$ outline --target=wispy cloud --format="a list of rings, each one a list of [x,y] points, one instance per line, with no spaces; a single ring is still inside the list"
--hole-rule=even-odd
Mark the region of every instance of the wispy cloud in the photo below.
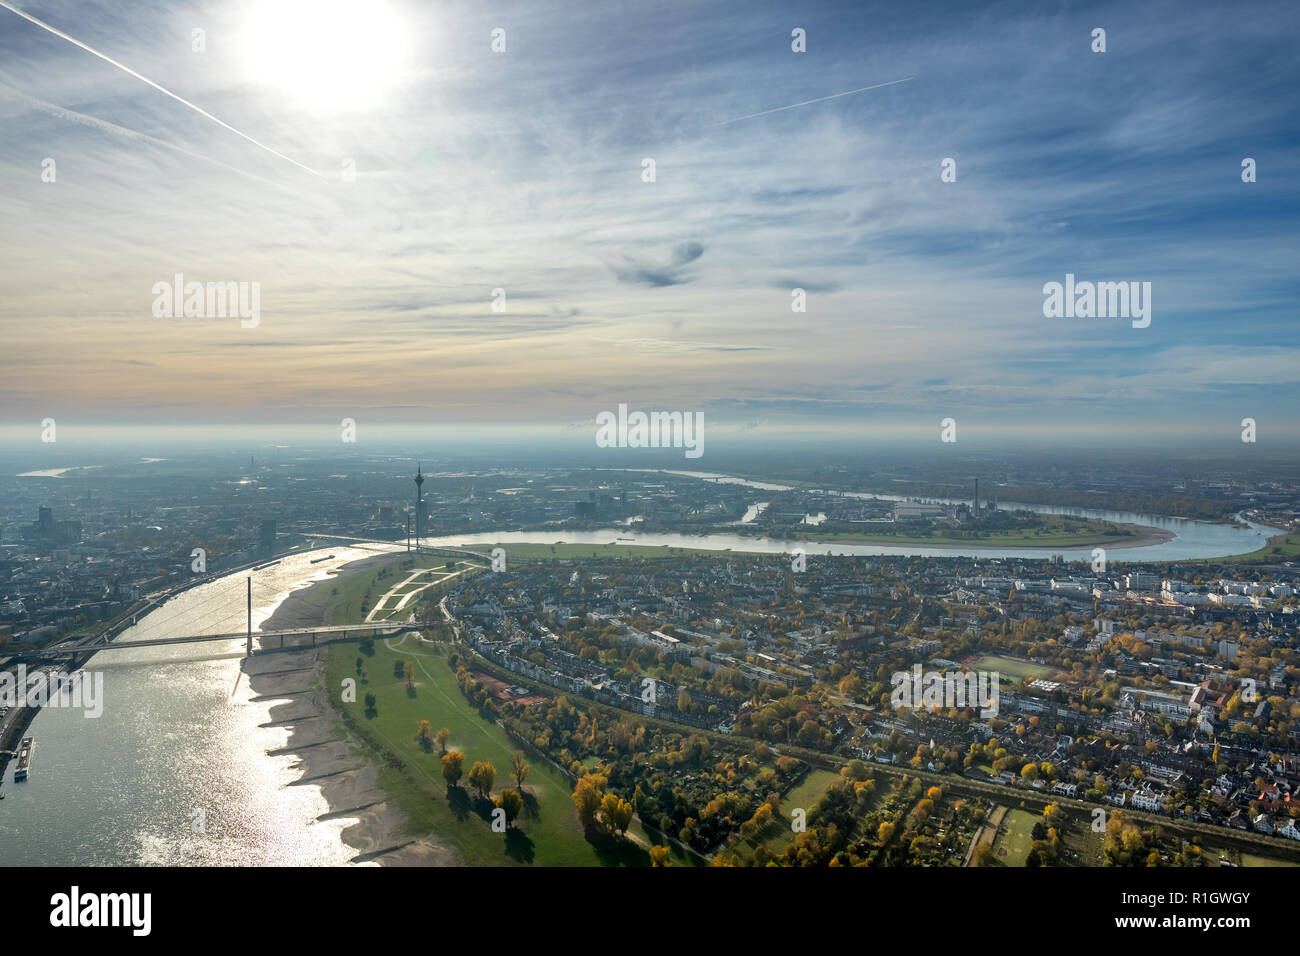
[[[1291,110],[1298,69],[1288,44],[1300,19],[1292,3],[1262,2],[1249,15],[1167,1],[1070,7],[818,5],[800,10],[696,0],[583,9],[585,30],[600,42],[573,42],[572,17],[557,2],[506,0],[487,20],[474,0],[392,1],[419,53],[377,108],[304,113],[244,57],[243,6],[184,2],[146,13],[125,1],[44,0],[37,12],[55,33],[13,16],[0,41],[0,167],[7,185],[0,311],[7,335],[0,399],[17,418],[58,409],[107,415],[245,415],[248,409],[368,407],[423,421],[451,408],[487,420],[577,420],[622,400],[710,411],[743,422],[952,413],[1001,421],[1209,420],[1239,407],[1300,408],[1300,329],[1294,324],[1300,160]],[[1065,277],[1152,281],[1156,313],[1145,331],[1112,321],[1044,319],[1041,287]],[[178,272],[200,281],[260,281],[263,320],[257,330],[219,319],[154,319],[150,286]],[[1106,24],[1110,51],[1092,55],[1087,39],[1095,25]],[[196,24],[208,29],[207,52],[191,52],[186,38]],[[1239,164],[1248,155],[1259,162],[1258,183],[1241,182]],[[492,54],[488,30],[508,30],[508,53]],[[790,51],[794,25],[807,29],[808,53]],[[806,290],[807,312],[791,312],[791,289]],[[57,162],[57,182],[42,182],[43,159]],[[939,179],[947,158],[956,161],[956,182]],[[274,149],[257,149],[209,116]],[[642,181],[643,159],[655,159],[655,181]],[[327,175],[307,177],[283,155]]]

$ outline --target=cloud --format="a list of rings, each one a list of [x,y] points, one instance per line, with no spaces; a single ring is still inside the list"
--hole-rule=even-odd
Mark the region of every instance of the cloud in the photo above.
[[[1212,421],[1225,414],[1296,417],[1300,404],[1295,221],[1300,212],[1300,136],[1288,119],[1295,69],[1287,42],[1300,20],[1293,4],[1264,0],[1248,18],[1165,0],[1139,5],[1105,1],[1085,19],[1068,8],[1002,6],[969,19],[957,3],[873,13],[851,3],[815,5],[806,12],[809,54],[790,53],[788,16],[774,3],[744,9],[709,0],[590,7],[593,44],[571,44],[571,24],[544,5],[515,7],[507,56],[458,40],[481,27],[476,1],[398,5],[428,49],[383,104],[368,112],[306,115],[237,58],[240,23],[185,0],[149,17],[130,6],[59,3],[40,15],[327,177],[318,181],[89,53],[14,17],[1,39],[0,118],[0,174],[7,188],[0,313],[6,327],[0,401],[15,418],[51,404],[108,415],[174,407],[184,421],[196,381],[212,414],[238,419],[256,394],[266,409],[350,404],[424,419],[453,404],[489,421],[535,416],[570,422],[623,399],[665,408],[728,400],[742,421],[945,412],[1011,420],[1114,421]],[[1151,327],[1043,319],[1041,286],[1072,271],[1079,278],[1152,281],[1156,308]],[[152,319],[150,285],[177,272],[205,280],[261,281],[262,325]],[[224,39],[198,56],[182,41],[197,22]],[[1087,51],[1094,18],[1108,27],[1110,53]],[[904,75],[917,79],[860,95],[820,98]],[[1242,184],[1237,163],[1247,154],[1260,161],[1259,183]],[[808,291],[808,312],[791,313],[790,288]],[[41,182],[41,158],[57,159],[58,182]],[[640,181],[644,157],[656,158],[656,183]],[[945,157],[956,158],[957,182],[938,178]],[[507,290],[506,312],[490,311],[494,288]],[[355,161],[355,182],[340,178],[344,158]]]
[[[620,281],[632,284],[640,284],[652,287],[662,287],[683,284],[695,278],[684,273],[685,267],[699,259],[704,254],[704,245],[695,241],[683,241],[673,245],[665,263],[662,258],[656,261],[624,255],[622,265],[612,265],[611,268]]]
[[[833,281],[823,281],[825,282],[803,280],[794,278],[780,278],[768,283],[773,288],[788,290],[799,288],[812,293],[824,293],[838,291],[841,287],[841,283]]]

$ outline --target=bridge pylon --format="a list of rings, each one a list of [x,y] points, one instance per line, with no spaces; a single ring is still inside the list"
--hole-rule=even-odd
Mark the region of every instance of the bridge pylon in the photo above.
[[[246,647],[246,657],[251,657],[253,653],[252,644],[251,605],[251,575],[247,577],[247,624]]]

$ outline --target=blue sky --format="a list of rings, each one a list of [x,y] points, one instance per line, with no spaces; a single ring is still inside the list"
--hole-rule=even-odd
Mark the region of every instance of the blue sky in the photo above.
[[[367,421],[586,424],[616,406],[692,409],[736,428],[934,426],[946,415],[979,429],[1235,431],[1244,416],[1261,422],[1261,436],[1295,430],[1300,394],[1297,321],[1297,7],[1287,3],[812,4],[401,2],[351,4],[324,0],[268,28],[253,3],[10,2],[221,119],[243,137],[81,48],[0,8],[0,165],[5,221],[0,307],[6,343],[0,385],[3,419],[166,423]],[[1097,281],[1151,281],[1154,318],[1145,330],[1118,319],[1044,319],[1042,285],[1069,274]],[[177,273],[196,280],[260,282],[262,318],[255,329],[228,318],[154,318],[152,285]],[[908,81],[773,113],[768,110],[908,77]],[[808,291],[807,313],[790,312],[794,286]],[[1242,157],[1256,159],[1258,182],[1241,182]],[[956,159],[957,182],[940,182],[940,162]],[[1106,53],[1090,51],[1093,28],[1106,29]],[[807,53],[791,52],[793,28],[806,30]],[[505,29],[506,52],[491,52],[492,29]],[[56,182],[41,182],[44,158],[56,160]],[[491,311],[494,288],[506,290],[506,311]],[[643,159],[655,160],[656,182],[642,182]],[[205,51],[191,50],[193,29],[205,30]]]

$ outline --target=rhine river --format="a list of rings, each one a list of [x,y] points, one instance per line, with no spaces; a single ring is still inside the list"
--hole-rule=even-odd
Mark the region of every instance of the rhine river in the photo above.
[[[92,658],[86,669],[104,674],[103,715],[88,719],[81,710],[44,707],[30,725],[35,744],[29,779],[13,784],[13,761],[6,770],[0,812],[0,865],[307,865],[344,863],[357,853],[341,842],[340,833],[353,819],[316,820],[330,809],[315,786],[288,786],[297,778],[292,755],[268,756],[288,740],[287,728],[266,725],[273,700],[255,700],[240,669],[244,641],[107,651]],[[246,572],[237,572],[182,592],[148,614],[118,638],[116,644],[170,635],[241,632],[247,622]],[[386,549],[335,548],[295,555],[253,574],[253,627],[266,620],[290,591],[325,577],[328,570]],[[335,558],[312,565],[310,560],[330,554]]]
[[[94,656],[88,669],[104,672],[103,716],[90,720],[80,710],[44,708],[28,730],[36,742],[30,779],[14,785],[9,763],[0,804],[0,865],[312,865],[345,863],[357,854],[339,838],[352,819],[317,820],[330,810],[315,786],[293,786],[295,757],[268,754],[287,743],[288,730],[267,724],[272,700],[255,700],[239,668],[244,646],[239,642],[116,650]],[[242,631],[246,621],[245,572],[237,572],[183,592],[149,613],[117,639],[120,644],[153,637]],[[1169,530],[1177,537],[1154,546],[1113,551],[1112,560],[1145,561],[1221,556],[1256,550],[1275,530],[1256,525],[1244,528],[1156,516],[1034,507],[1030,510],[1065,511]],[[601,531],[493,532],[425,539],[426,544],[556,543],[632,543],[717,550],[787,552],[795,543],[729,535],[637,534],[625,527]],[[377,546],[331,548],[293,556],[254,572],[254,626],[267,619],[290,592],[327,576],[328,571],[388,548]],[[957,549],[799,542],[809,553],[963,555],[1042,558],[1051,552],[1040,549]],[[1062,552],[1070,559],[1091,559],[1091,550]],[[745,482],[756,490],[777,490],[782,486]],[[694,473],[700,478],[736,479]]]

